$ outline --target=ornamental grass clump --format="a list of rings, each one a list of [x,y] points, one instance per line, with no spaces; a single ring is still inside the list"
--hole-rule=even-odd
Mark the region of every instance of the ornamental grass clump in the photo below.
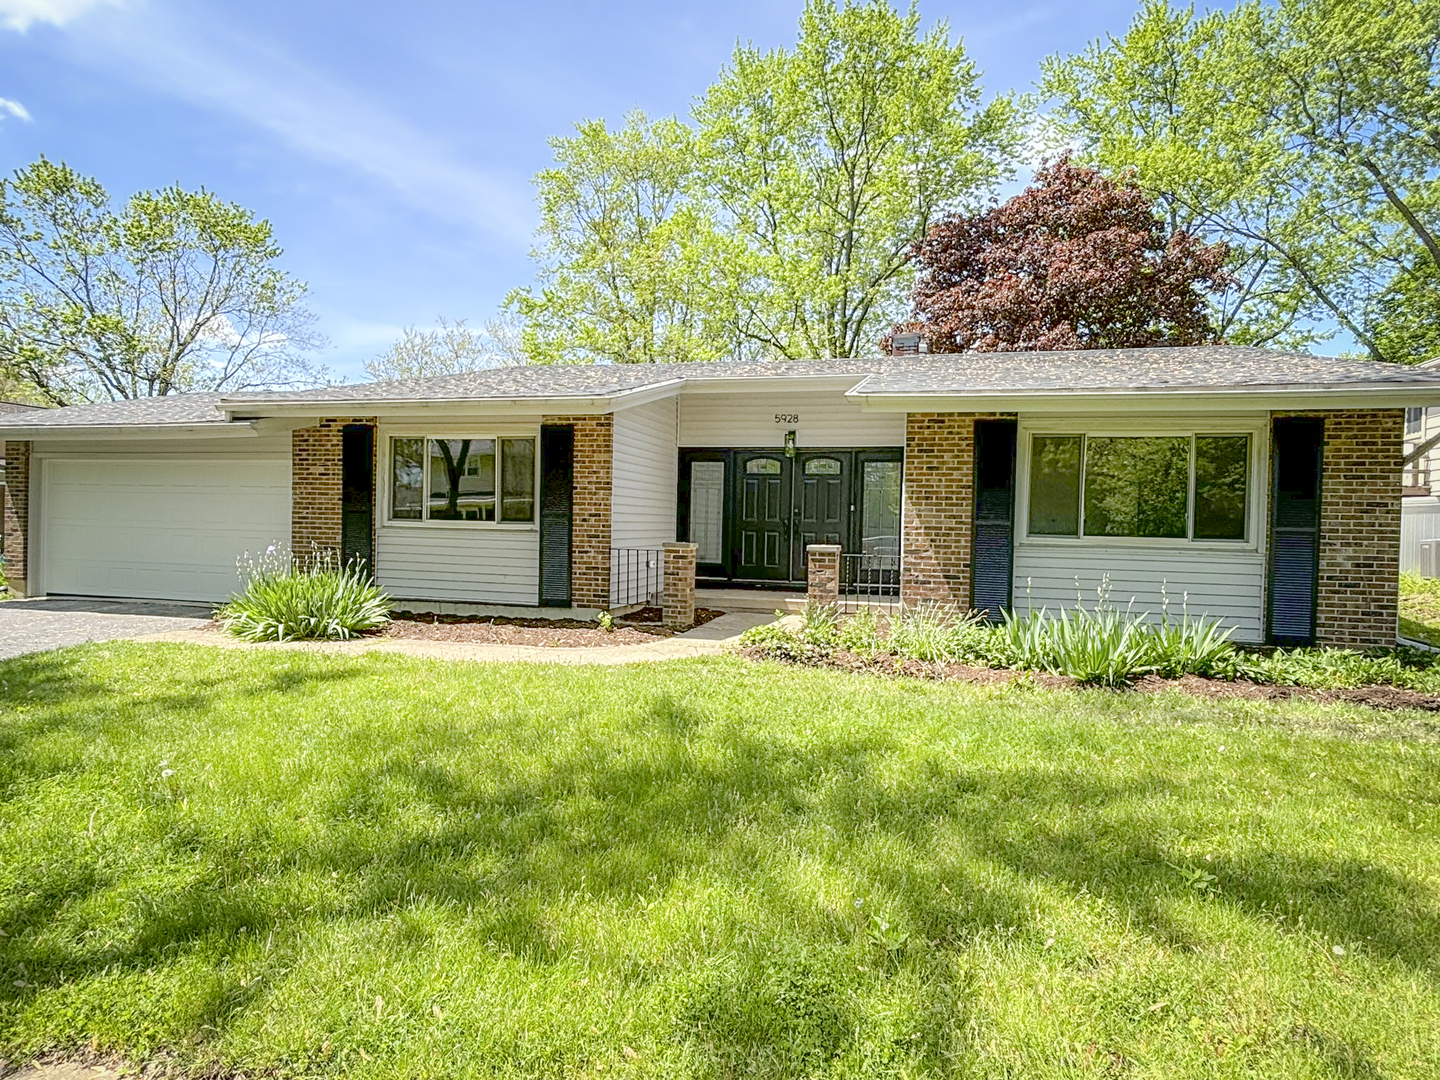
[[[388,623],[392,600],[374,584],[362,565],[355,563],[343,567],[333,552],[316,549],[302,560],[286,547],[273,545],[257,558],[247,553],[237,562],[246,587],[215,613],[227,632],[250,642],[314,639],[345,640]]]
[[[996,631],[980,613],[959,613],[954,608],[932,603],[923,603],[906,609],[893,619],[886,645],[889,652],[902,657],[933,663],[963,663],[997,666]]]

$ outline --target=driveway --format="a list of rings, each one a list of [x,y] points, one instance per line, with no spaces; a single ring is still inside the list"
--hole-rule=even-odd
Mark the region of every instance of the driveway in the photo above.
[[[88,642],[120,639],[198,627],[208,620],[212,605],[167,602],[80,598],[49,598],[32,600],[17,600],[0,603],[0,659],[8,658]]]

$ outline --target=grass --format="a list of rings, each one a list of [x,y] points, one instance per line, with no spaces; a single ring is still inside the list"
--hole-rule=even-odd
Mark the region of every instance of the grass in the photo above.
[[[88,647],[0,663],[0,1058],[77,1047],[250,1074],[375,1077],[1337,1077],[1432,1077],[1440,1054],[1440,738],[1425,716],[1301,702],[1209,702],[1173,695],[932,684],[720,659],[620,668],[483,665],[130,644]]]
[[[1440,579],[1427,579],[1414,574],[1402,574],[1400,578],[1399,619],[1401,636],[1440,648]]]

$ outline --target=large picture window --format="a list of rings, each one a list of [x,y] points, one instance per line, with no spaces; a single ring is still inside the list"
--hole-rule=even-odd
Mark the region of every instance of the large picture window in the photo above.
[[[1028,531],[1031,536],[1150,538],[1155,539],[1242,540],[1246,538],[1250,459],[1250,435],[1150,435],[1033,435],[1030,446]]]
[[[391,439],[391,519],[403,521],[460,521],[523,524],[535,521],[535,438],[430,438],[406,437]]]

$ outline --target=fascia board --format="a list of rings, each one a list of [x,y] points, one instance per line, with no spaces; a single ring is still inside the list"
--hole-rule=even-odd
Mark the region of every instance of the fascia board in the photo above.
[[[9,427],[0,428],[0,440],[91,439],[144,439],[148,440],[172,438],[254,438],[261,434],[254,423],[247,422],[158,425],[48,425],[29,428]]]
[[[869,374],[775,375],[725,376],[709,378],[684,378],[681,390],[682,395],[764,392],[804,389],[848,388],[847,393],[851,392],[869,378]]]
[[[256,418],[274,416],[299,416],[317,419],[340,416],[372,415],[376,417],[442,413],[460,416],[490,415],[579,414],[601,414],[613,412],[616,406],[614,394],[602,396],[527,398],[412,399],[354,399],[336,401],[273,404],[240,402],[223,406],[230,418]],[[639,403],[628,399],[626,405]]]
[[[1183,411],[1225,409],[1269,410],[1371,408],[1401,408],[1440,405],[1440,386],[1393,387],[1366,387],[1273,389],[1237,387],[1223,390],[1189,391],[1133,389],[1099,392],[1057,391],[1025,393],[989,392],[959,394],[853,393],[845,395],[860,402],[863,412],[1018,412],[1042,410],[1046,412],[1103,412],[1141,407]]]

